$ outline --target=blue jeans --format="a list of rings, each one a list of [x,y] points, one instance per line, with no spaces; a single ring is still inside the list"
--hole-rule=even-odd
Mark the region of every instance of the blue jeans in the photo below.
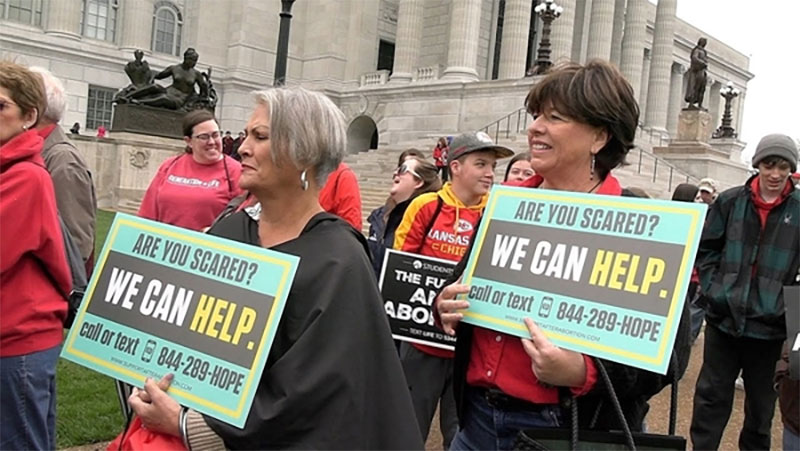
[[[800,436],[795,434],[784,425],[783,428],[783,451],[800,451]]]
[[[56,386],[55,373],[61,345],[49,349],[19,356],[0,358],[0,419],[0,449],[35,450],[54,450],[56,445],[55,417],[56,413]]]
[[[517,435],[521,430],[534,427],[558,427],[561,423],[561,410],[559,405],[547,404],[542,404],[538,409],[525,411],[503,411],[489,405],[484,397],[477,390],[467,387],[465,395],[463,413],[464,417],[463,428],[458,431],[450,447],[450,451],[475,450],[506,450],[511,449]]]

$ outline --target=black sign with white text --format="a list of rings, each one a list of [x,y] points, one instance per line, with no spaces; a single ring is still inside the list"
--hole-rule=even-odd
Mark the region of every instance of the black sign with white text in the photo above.
[[[391,326],[392,334],[395,339],[428,345],[453,351],[456,339],[444,333],[434,325],[432,306],[433,300],[457,265],[453,262],[399,251],[387,250],[383,264],[379,284],[384,302],[385,310]]]

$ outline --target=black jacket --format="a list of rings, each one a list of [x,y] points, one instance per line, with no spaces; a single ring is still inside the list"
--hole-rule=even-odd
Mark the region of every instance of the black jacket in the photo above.
[[[206,416],[205,421],[222,438],[229,449],[423,449],[423,444],[400,363],[391,339],[389,325],[370,266],[365,238],[341,219],[327,213],[320,213],[313,217],[296,239],[274,246],[272,250],[299,256],[300,260],[273,343],[244,428],[240,429]],[[259,246],[258,224],[245,209],[222,219],[208,233]]]

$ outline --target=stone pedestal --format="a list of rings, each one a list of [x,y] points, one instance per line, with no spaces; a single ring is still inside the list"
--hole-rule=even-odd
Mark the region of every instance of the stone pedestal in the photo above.
[[[714,125],[712,121],[712,117],[707,111],[701,110],[682,110],[679,114],[677,136],[678,141],[702,142],[707,143],[711,137]]]
[[[698,178],[710,177],[719,181],[722,189],[742,184],[749,175],[748,167],[741,162],[741,151],[745,147],[744,143],[734,139],[714,139],[710,145],[709,140],[713,126],[711,116],[708,112],[699,110],[682,110],[679,117],[677,139],[673,140],[666,146],[654,147],[653,153],[663,158],[681,169]]]
[[[182,139],[183,137],[181,126],[185,112],[132,104],[115,104],[111,132],[126,132],[135,134]]]
[[[731,161],[744,163],[742,160],[742,152],[746,146],[745,143],[735,138],[715,138],[710,141],[711,146],[717,151],[725,153]]]
[[[143,195],[163,161],[172,156],[180,154],[186,146],[182,139],[173,139],[134,133],[118,132],[110,132],[107,138],[71,135],[71,140],[85,160],[89,169],[92,173],[97,195],[98,207],[118,210],[133,213],[137,211]]]

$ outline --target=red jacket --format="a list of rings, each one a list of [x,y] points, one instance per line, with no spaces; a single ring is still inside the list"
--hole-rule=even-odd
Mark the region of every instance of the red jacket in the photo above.
[[[0,357],[18,356],[48,349],[61,343],[63,334],[63,321],[66,317],[67,305],[64,295],[71,290],[71,278],[60,228],[53,185],[40,154],[44,140],[34,130],[30,130],[15,137],[0,148],[0,251]]]
[[[358,231],[362,232],[362,212],[360,191],[356,175],[345,163],[341,163],[329,176],[324,187],[320,190],[319,197],[319,202],[323,210],[340,217],[350,224]]]

